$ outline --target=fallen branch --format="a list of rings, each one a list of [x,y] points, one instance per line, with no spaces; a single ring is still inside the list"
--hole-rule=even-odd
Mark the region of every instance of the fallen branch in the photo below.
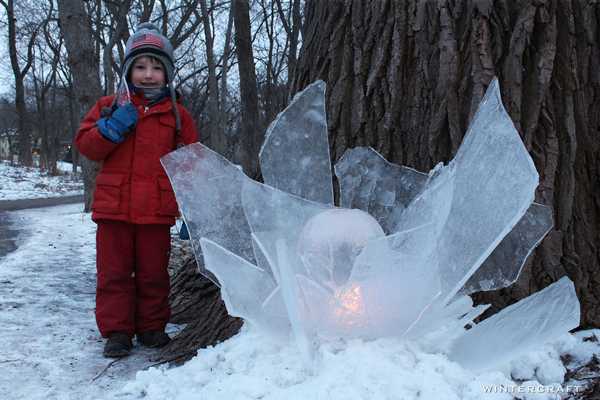
[[[122,357],[116,359],[115,360],[108,364],[108,366],[98,375],[90,382],[90,385],[106,372],[111,366],[122,359]]]

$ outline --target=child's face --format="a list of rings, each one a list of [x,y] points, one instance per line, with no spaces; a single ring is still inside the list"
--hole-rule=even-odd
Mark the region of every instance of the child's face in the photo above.
[[[131,82],[135,85],[141,87],[157,87],[164,86],[165,82],[165,73],[163,65],[160,61],[147,56],[137,57],[132,66],[131,77]]]

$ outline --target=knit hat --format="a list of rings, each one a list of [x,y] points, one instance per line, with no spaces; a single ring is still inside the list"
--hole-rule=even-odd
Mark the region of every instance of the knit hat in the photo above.
[[[176,94],[173,83],[175,74],[174,71],[174,55],[173,48],[169,40],[162,35],[156,25],[152,23],[142,23],[137,28],[136,32],[127,41],[125,53],[122,63],[123,79],[129,76],[131,67],[136,59],[143,56],[149,56],[154,57],[160,60],[165,68],[166,76],[166,81],[170,89],[171,99],[176,121],[177,134],[180,135],[181,127],[180,119],[177,108]],[[117,97],[111,108],[116,110],[116,103]]]
[[[174,63],[173,48],[169,41],[160,33],[158,27],[152,23],[141,23],[138,27],[135,33],[129,39],[126,44],[125,55],[122,62],[122,67],[124,76],[128,76],[133,61],[139,57],[144,56],[151,56],[159,59],[165,66],[167,82],[172,85],[174,78]]]

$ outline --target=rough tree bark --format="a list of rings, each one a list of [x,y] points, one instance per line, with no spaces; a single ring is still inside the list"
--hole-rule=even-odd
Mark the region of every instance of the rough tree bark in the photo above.
[[[258,154],[262,141],[263,130],[259,123],[258,91],[252,46],[252,41],[248,0],[232,0],[232,8],[235,31],[234,37],[238,61],[242,116],[242,133],[243,137],[242,142],[244,150],[244,159],[242,164],[245,173],[250,176],[256,176],[259,171],[258,160]]]
[[[99,73],[99,53],[95,50],[90,18],[86,12],[84,2],[76,0],[58,0],[59,18],[59,24],[68,54],[68,60],[73,79],[76,100],[74,109],[75,121],[81,122],[98,99],[103,96]],[[85,202],[85,212],[91,211],[92,196],[94,188],[94,180],[98,173],[100,164],[91,161],[85,158],[81,158],[82,174],[84,182]]]
[[[358,146],[372,146],[390,161],[426,172],[439,162],[448,163],[455,155],[477,106],[493,76],[498,76],[505,106],[535,163],[541,178],[535,201],[552,206],[555,226],[529,259],[518,282],[505,290],[475,296],[478,302],[491,302],[495,311],[521,299],[566,275],[574,282],[582,307],[581,328],[600,327],[600,259],[598,251],[600,227],[600,160],[598,135],[600,108],[600,56],[598,47],[600,7],[597,3],[561,0],[472,2],[458,1],[406,1],[384,0],[360,1],[343,0],[331,2],[313,0],[306,3],[303,43],[291,88],[293,94],[319,78],[327,82],[327,113],[333,163],[337,162],[347,149]]]

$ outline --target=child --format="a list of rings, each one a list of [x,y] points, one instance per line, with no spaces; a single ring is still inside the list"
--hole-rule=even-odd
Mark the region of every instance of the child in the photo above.
[[[75,140],[75,144],[81,153],[92,161],[102,162],[93,196],[92,218],[97,224],[97,270],[96,321],[103,338],[108,338],[104,351],[104,357],[118,357],[127,355],[133,346],[131,339],[137,334],[138,342],[149,347],[163,346],[171,340],[164,330],[171,314],[168,298],[170,285],[167,269],[170,250],[170,228],[178,215],[178,208],[170,182],[160,162],[161,157],[176,149],[179,143],[188,144],[198,141],[198,135],[191,115],[181,105],[173,86],[174,62],[172,46],[153,23],[143,23],[128,41],[122,66],[128,85],[131,101],[118,108],[116,95],[101,98],[85,118]]]

